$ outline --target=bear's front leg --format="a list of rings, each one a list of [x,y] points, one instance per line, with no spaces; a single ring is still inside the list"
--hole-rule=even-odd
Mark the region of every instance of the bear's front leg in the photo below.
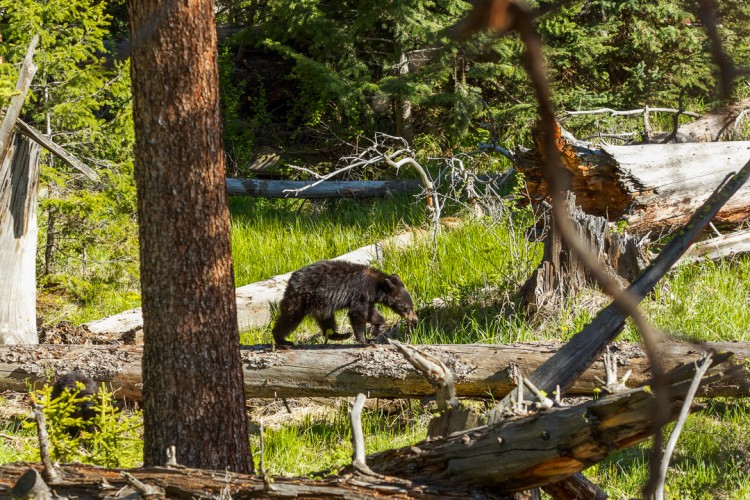
[[[381,335],[385,332],[386,328],[385,329],[386,321],[382,315],[377,309],[373,303],[370,307],[369,318],[369,323],[373,326],[373,330],[374,338],[370,341],[374,341]]]
[[[366,346],[373,344],[373,341],[366,339],[365,335],[367,320],[368,319],[367,310],[362,310],[358,308],[356,309],[350,309],[348,314],[353,331],[356,338],[360,343]]]

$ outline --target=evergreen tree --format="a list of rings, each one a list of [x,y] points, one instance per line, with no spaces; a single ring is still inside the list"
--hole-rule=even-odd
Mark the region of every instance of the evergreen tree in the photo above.
[[[109,36],[110,18],[105,12],[106,3],[94,0],[0,0],[0,34],[4,42],[0,47],[2,80],[15,78],[15,62],[20,60],[31,36],[39,33],[40,42],[35,61],[39,67],[24,109],[24,118],[98,172],[102,181],[95,185],[48,156],[42,167],[41,188],[46,194],[41,199],[39,271],[45,275],[40,284],[61,286],[82,302],[96,297],[96,282],[121,282],[124,276],[135,274],[137,246],[134,227],[135,193],[132,178],[132,154],[133,134],[128,66],[108,60],[104,40]],[[137,280],[131,279],[125,286],[137,287]]]

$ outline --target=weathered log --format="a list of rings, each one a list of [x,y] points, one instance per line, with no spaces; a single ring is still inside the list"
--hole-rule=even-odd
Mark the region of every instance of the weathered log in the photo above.
[[[269,345],[246,346],[242,352],[246,398],[335,397],[354,396],[361,392],[373,397],[390,398],[420,398],[434,396],[435,389],[394,347],[385,345],[367,348],[352,345],[302,346],[289,350],[272,352]],[[46,378],[72,370],[78,370],[112,387],[118,398],[141,400],[141,366],[142,348],[135,346],[44,345],[0,347],[0,390],[26,391],[28,384],[42,383]],[[439,345],[417,346],[420,350],[442,361],[453,372],[457,397],[501,399],[515,387],[514,373],[530,374],[557,352],[560,343],[502,345]],[[630,381],[634,386],[648,381],[650,376],[648,362],[640,346],[627,343],[617,343],[617,355],[622,367],[633,371]],[[710,396],[750,396],[750,371],[743,367],[710,388]],[[661,359],[666,369],[699,360],[703,350],[693,344],[667,343],[662,346]],[[605,371],[601,361],[597,361],[574,383],[568,395],[590,395],[601,386],[595,377],[604,378]],[[704,348],[734,353],[734,361],[742,365],[750,358],[750,343],[706,343]]]
[[[678,263],[678,265],[705,259],[718,260],[732,257],[750,252],[750,230],[739,231],[697,242],[688,250]]]
[[[236,288],[236,294],[238,323],[240,332],[253,328],[263,327],[269,323],[271,318],[271,304],[281,300],[288,280],[292,273],[281,274],[265,280]],[[343,255],[337,257],[333,260],[342,260],[369,265],[381,260],[384,251],[408,247],[427,233],[417,231],[413,231],[399,234],[370,245],[365,246]],[[85,325],[90,331],[97,334],[106,333],[122,334],[142,331],[142,317],[140,308],[136,308],[108,317],[90,322]]]
[[[742,118],[750,108],[750,99],[744,99],[744,100],[712,110],[701,117],[694,121],[679,127],[678,134],[683,141],[690,142],[703,142],[718,141],[727,134],[735,131]]]
[[[401,499],[416,498],[435,499],[476,497],[476,488],[470,487],[454,488],[438,488],[414,483],[407,480],[367,475],[356,472],[323,478],[283,477],[265,478],[261,476],[179,467],[156,467],[124,470],[110,469],[81,464],[62,464],[60,468],[64,477],[63,481],[51,487],[56,497],[82,499],[141,498],[142,493],[132,486],[122,472],[126,472],[146,486],[161,487],[165,492],[165,497],[171,499],[214,498],[301,498],[364,499],[388,498]],[[17,462],[0,465],[0,498],[11,498],[11,489],[29,468],[40,469],[39,464]],[[481,497],[501,499],[502,495],[482,491]]]
[[[231,196],[241,196],[275,198],[293,198],[312,199],[335,198],[372,198],[393,195],[416,194],[422,190],[422,186],[419,180],[363,181],[327,181],[314,185],[315,181],[272,180],[227,178],[227,193]]]
[[[530,489],[561,480],[603,459],[611,452],[628,447],[648,438],[653,433],[655,396],[649,388],[641,388],[589,401],[576,406],[552,408],[525,416],[510,417],[501,422],[454,433],[447,437],[422,441],[412,446],[369,455],[367,459],[370,469],[385,476],[358,472],[357,464],[343,470],[341,475],[328,477],[311,483],[309,478],[266,478],[213,471],[198,471],[181,468],[155,468],[130,470],[127,475],[121,471],[78,465],[62,466],[63,480],[53,486],[55,494],[80,498],[103,498],[109,486],[115,491],[123,487],[122,478],[144,490],[153,491],[160,487],[169,499],[228,490],[233,497],[274,496],[300,496],[358,498],[386,496],[406,497],[463,496],[482,492],[497,498],[510,492]],[[676,378],[662,397],[667,398],[670,420],[674,419],[691,384],[691,374],[683,370],[682,377]],[[16,463],[0,466],[0,493],[11,489],[27,469],[29,464]],[[720,373],[708,378],[711,383],[721,377]]]
[[[576,197],[576,203],[587,213],[606,218],[610,221],[621,220],[626,224],[628,232],[637,235],[671,230],[684,224],[700,205],[705,201],[730,173],[735,172],[750,159],[750,142],[726,142],[679,144],[655,144],[624,146],[605,146],[598,148],[590,144],[560,135],[557,142],[565,168],[571,175],[570,188]],[[524,174],[529,195],[535,200],[547,199],[549,191],[543,175],[542,156],[536,149],[516,154],[516,167]],[[736,223],[750,218],[750,185],[746,185],[735,194],[717,215],[715,220],[720,223]]]
[[[654,410],[655,396],[649,388],[642,388],[589,401],[574,407],[553,408],[527,417],[510,417],[498,423],[455,433],[445,438],[421,442],[405,448],[390,450],[369,456],[366,461],[372,470],[381,474],[405,477],[417,482],[458,487],[464,485],[484,485],[503,492],[519,491],[541,486],[563,479],[603,459],[611,452],[631,446],[648,438],[654,432]],[[672,384],[661,397],[666,398],[670,422],[676,418],[690,384],[690,380]]]

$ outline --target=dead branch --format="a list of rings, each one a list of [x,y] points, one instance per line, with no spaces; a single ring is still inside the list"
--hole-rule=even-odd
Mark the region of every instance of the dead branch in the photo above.
[[[664,488],[670,460],[676,446],[677,441],[680,435],[691,409],[693,399],[704,376],[712,364],[712,354],[708,352],[695,369],[695,375],[687,392],[674,427],[665,448],[659,468],[659,474],[655,481],[654,491],[646,491],[646,496],[649,497],[653,494],[657,500],[664,500],[665,496]]]
[[[38,130],[25,122],[19,118],[16,122],[20,131],[25,135],[39,144],[59,158],[68,165],[80,171],[92,181],[98,181],[99,177],[97,173],[74,156],[48,138]]]
[[[361,414],[366,398],[365,394],[359,393],[355,399],[355,401],[349,403],[350,415],[350,422],[352,429],[352,437],[353,453],[352,460],[353,464],[366,465],[364,436],[363,434],[361,418]]]
[[[681,109],[653,107],[647,107],[643,108],[630,110],[615,110],[611,108],[602,108],[591,110],[565,111],[565,114],[569,116],[587,115],[598,114],[608,114],[613,117],[616,116],[627,116],[658,112],[677,114],[683,114],[687,116],[698,118],[702,116],[701,114],[693,112],[681,110]]]
[[[61,481],[61,477],[59,472],[56,468],[51,459],[49,451],[49,439],[46,426],[46,420],[41,406],[32,399],[32,407],[37,426],[37,430],[40,454],[41,459],[44,466],[43,475],[44,479],[49,483],[54,485]]]

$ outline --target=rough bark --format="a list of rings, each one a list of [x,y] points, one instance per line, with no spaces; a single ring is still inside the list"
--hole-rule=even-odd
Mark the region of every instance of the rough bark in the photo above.
[[[267,180],[227,178],[227,191],[230,196],[244,196],[274,198],[293,198],[312,199],[335,198],[353,198],[357,199],[383,197],[392,195],[415,194],[422,190],[422,185],[419,180],[369,181],[326,181],[301,191],[295,191],[311,185],[316,181]]]
[[[135,176],[138,198],[141,275],[144,326],[143,380],[144,402],[144,464],[153,465],[163,464],[170,446],[176,446],[178,461],[188,466],[245,472],[252,471],[243,393],[229,230],[229,221],[218,95],[217,47],[213,1],[167,2],[156,0],[129,0],[135,131]]]
[[[563,164],[570,175],[570,189],[575,194],[577,203],[586,213],[606,218],[611,221],[622,220],[631,234],[641,235],[650,232],[669,231],[684,224],[695,211],[723,181],[730,173],[735,172],[750,159],[750,142],[733,142],[678,144],[653,144],[626,146],[604,146],[600,148],[558,134],[557,143]],[[540,201],[548,197],[549,189],[543,175],[542,155],[535,149],[517,154],[516,167],[525,175],[526,185],[532,200]],[[750,186],[744,186],[717,214],[715,222],[731,224],[750,218]]]
[[[237,323],[240,331],[245,331],[251,328],[259,328],[268,324],[271,319],[271,304],[279,302],[282,297],[291,272],[274,276],[268,279],[236,288]],[[344,260],[362,264],[371,265],[382,259],[383,253],[394,249],[405,248],[422,238],[426,233],[414,231],[401,233],[376,243],[361,247],[353,251],[334,258],[334,260]],[[91,331],[98,334],[109,333],[115,334],[136,333],[140,332],[143,327],[142,313],[140,308],[135,308],[115,315],[90,322],[85,325]]]
[[[296,347],[290,350],[272,352],[269,345],[249,347],[241,350],[246,398],[337,397],[354,396],[361,392],[372,398],[420,398],[434,396],[436,389],[391,346],[378,346],[366,349],[351,345],[339,345]],[[104,382],[114,390],[117,397],[138,400],[142,398],[141,364],[143,351],[140,347],[120,345],[102,346],[43,345],[30,347],[0,347],[0,390],[27,391],[27,383],[40,384],[49,376],[76,370],[89,374],[94,380]],[[454,373],[456,396],[470,398],[502,398],[515,387],[514,373],[528,375],[552,357],[562,345],[554,343],[538,344],[490,345],[439,345],[417,346],[420,350],[441,360]],[[705,390],[704,396],[714,396],[750,397],[750,372],[745,365],[750,358],[750,343],[725,342],[703,344],[704,349],[733,353],[735,362],[743,367]],[[641,347],[631,343],[617,343],[615,347],[621,371],[633,370],[628,384],[639,385],[647,382],[651,376],[647,359]],[[699,346],[683,343],[667,343],[662,346],[661,359],[666,370],[699,360],[703,351]],[[598,360],[573,383],[567,395],[592,395],[601,385],[596,378],[605,379],[605,370],[602,361]]]
[[[36,344],[38,340],[36,329],[36,273],[37,223],[37,193],[40,147],[25,137],[17,134],[0,168],[0,344]]]
[[[594,284],[593,279],[580,258],[565,244],[553,221],[544,241],[544,250],[541,263],[523,286],[520,293],[523,308],[530,312],[541,313],[544,317],[550,312],[557,313],[566,297],[575,296],[583,287]],[[611,230],[609,223],[605,218],[588,215],[575,205],[575,195],[568,193],[567,200],[567,209],[578,238],[585,243],[611,277],[625,286],[636,277],[647,264],[648,260],[644,250],[639,244],[638,239],[626,233],[617,233]]]

